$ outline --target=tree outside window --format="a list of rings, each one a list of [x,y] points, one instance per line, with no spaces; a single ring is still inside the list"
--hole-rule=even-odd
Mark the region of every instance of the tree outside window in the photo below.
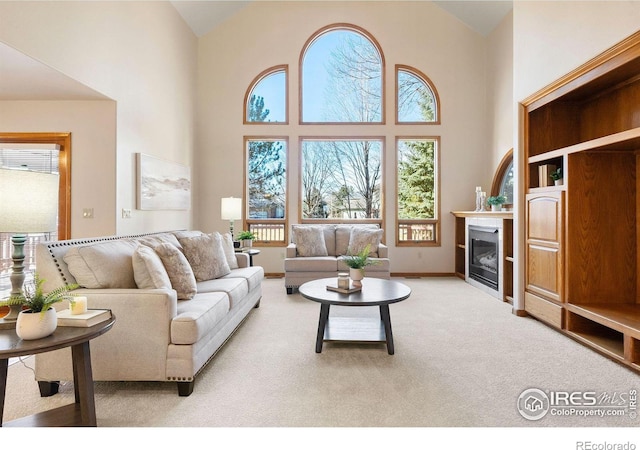
[[[321,140],[303,139],[301,146],[301,185],[302,219],[381,219],[381,205],[380,198],[382,174],[382,140]]]
[[[432,243],[437,242],[438,200],[437,184],[438,170],[438,140],[434,138],[413,138],[409,139],[397,139],[397,182],[398,201],[397,205],[398,229],[398,242],[425,243]]]

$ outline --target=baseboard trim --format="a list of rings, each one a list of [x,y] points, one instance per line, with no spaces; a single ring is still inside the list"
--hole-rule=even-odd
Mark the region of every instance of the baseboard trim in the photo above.
[[[400,272],[395,273],[390,273],[391,277],[417,278],[424,278],[445,277],[453,277],[456,275],[453,273],[416,273]]]

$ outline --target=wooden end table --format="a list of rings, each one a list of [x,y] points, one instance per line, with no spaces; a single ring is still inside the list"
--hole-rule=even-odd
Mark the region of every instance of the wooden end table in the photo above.
[[[316,343],[316,353],[321,353],[324,341],[381,342],[386,342],[388,354],[393,355],[395,351],[389,309],[389,304],[400,302],[408,298],[412,290],[407,286],[399,282],[369,277],[365,277],[362,281],[362,290],[351,294],[344,294],[327,290],[327,285],[337,286],[337,278],[333,277],[306,282],[299,287],[299,292],[303,297],[321,304]],[[379,306],[380,312],[380,319],[364,318],[329,317],[330,305],[347,306]]]
[[[115,321],[113,313],[110,319],[88,328],[78,327],[57,327],[53,334],[45,338],[34,340],[22,340],[16,335],[15,330],[0,330],[0,426],[97,426],[96,421],[94,392],[89,341],[105,333],[111,329]],[[73,368],[75,399],[75,403],[67,405],[3,424],[3,417],[9,358],[17,357],[52,351],[71,346]]]

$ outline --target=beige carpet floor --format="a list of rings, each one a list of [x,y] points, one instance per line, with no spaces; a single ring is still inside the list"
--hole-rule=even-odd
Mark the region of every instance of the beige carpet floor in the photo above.
[[[639,421],[628,416],[608,417],[547,416],[534,422],[522,418],[516,407],[518,396],[529,387],[548,391],[594,391],[600,393],[627,395],[630,390],[640,388],[640,375],[603,357],[531,318],[522,318],[511,314],[511,307],[455,278],[427,278],[423,279],[396,279],[413,288],[411,298],[390,307],[397,353],[391,357],[383,344],[326,344],[321,355],[314,352],[319,306],[297,295],[286,295],[282,279],[265,279],[261,307],[252,311],[242,326],[197,378],[193,395],[179,398],[174,384],[145,382],[97,382],[95,389],[98,427],[521,427],[638,427]],[[4,417],[5,421],[74,401],[72,382],[63,383],[57,396],[41,399],[32,372],[20,362],[10,366]],[[334,307],[331,315],[378,314],[376,309]]]

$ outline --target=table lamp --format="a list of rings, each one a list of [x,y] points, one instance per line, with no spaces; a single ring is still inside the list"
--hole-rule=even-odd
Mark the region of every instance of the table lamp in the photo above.
[[[25,276],[24,271],[24,245],[27,238],[26,233],[37,233],[56,231],[57,224],[59,181],[59,175],[20,169],[0,169],[0,232],[13,233],[12,238],[13,249],[12,258],[13,264],[10,279],[12,288],[11,296],[22,295]],[[1,321],[15,323],[22,306],[11,306],[8,314]]]
[[[230,220],[230,232],[233,241],[234,239],[234,220],[238,220],[242,218],[242,198],[227,197],[229,198],[221,198],[221,220]]]

